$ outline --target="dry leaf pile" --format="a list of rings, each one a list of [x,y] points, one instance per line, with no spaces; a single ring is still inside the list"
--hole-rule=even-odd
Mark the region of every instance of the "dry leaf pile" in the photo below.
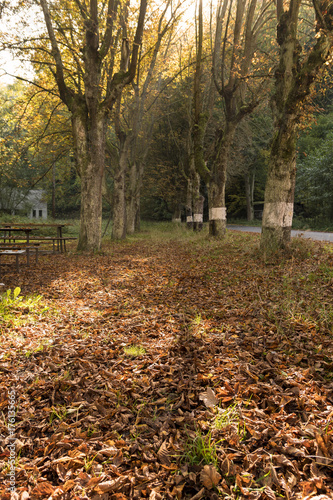
[[[183,242],[170,239],[152,240],[140,238],[129,243],[105,245],[104,254],[93,256],[72,254],[41,257],[39,265],[24,271],[18,276],[7,274],[4,281],[8,287],[21,286],[23,296],[33,293],[41,294],[48,311],[19,310],[20,321],[1,325],[0,341],[0,434],[0,499],[10,499],[5,483],[9,456],[7,422],[8,390],[13,387],[17,395],[16,434],[16,499],[90,499],[95,500],[118,499],[289,499],[327,500],[333,497],[333,347],[332,254],[321,244],[310,245],[311,256],[300,252],[284,261],[264,263],[257,253],[257,235],[229,235],[224,243],[205,242],[203,237],[196,236]]]

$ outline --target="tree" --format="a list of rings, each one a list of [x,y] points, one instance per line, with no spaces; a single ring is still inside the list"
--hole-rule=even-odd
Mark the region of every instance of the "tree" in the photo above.
[[[204,106],[203,85],[203,48],[204,40],[203,5],[202,0],[199,0],[198,7],[198,15],[196,21],[196,53],[193,94],[191,133],[188,146],[189,152],[189,168],[186,207],[187,222],[188,226],[192,227],[196,230],[201,229],[203,222],[204,197],[200,194],[200,173],[206,172],[206,168],[204,156],[204,142],[207,124],[211,115],[214,103],[214,97],[213,80],[211,77],[208,84],[207,101],[204,112],[203,110]]]
[[[209,230],[211,235],[220,238],[225,234],[226,222],[225,192],[227,169],[232,145],[238,124],[253,111],[265,94],[264,89],[267,81],[266,64],[259,55],[261,49],[267,45],[267,40],[262,34],[263,28],[267,29],[272,16],[270,8],[271,4],[268,0],[237,0],[236,4],[227,0],[220,0],[217,7],[216,29],[212,65],[212,75],[219,96],[223,103],[224,120],[219,124],[215,136],[215,141],[212,154],[208,161],[204,161],[202,152],[203,136],[207,120],[204,112],[200,112],[196,121],[194,140],[201,150],[195,152],[195,156],[201,156],[200,160],[196,162],[197,168],[208,189],[209,219]]]
[[[329,59],[332,46],[333,16],[333,4],[328,0],[313,0],[313,29],[312,37],[305,40],[302,48],[298,32],[300,20],[300,8],[304,2],[300,0],[289,0],[288,5],[284,4],[282,0],[277,0],[277,7],[278,24],[277,29],[277,41],[280,47],[280,54],[278,67],[275,73],[275,93],[272,100],[275,122],[275,129],[271,146],[268,176],[265,191],[265,202],[262,227],[261,248],[265,251],[272,249],[284,248],[290,242],[293,211],[296,171],[296,146],[298,127],[304,112],[304,106],[313,84],[321,73]]]
[[[4,210],[10,213],[15,210],[21,205],[29,190],[35,186],[37,179],[41,177],[41,168],[36,158],[32,129],[36,123],[32,121],[33,127],[29,126],[29,120],[31,120],[31,113],[26,112],[28,105],[26,99],[27,86],[21,82],[17,82],[13,85],[9,85],[0,89],[0,189],[1,193],[0,200],[0,209]]]
[[[37,87],[17,80],[13,85],[1,88],[0,96],[1,104],[0,133],[1,143],[0,172],[0,186],[6,190],[7,195],[5,200],[2,192],[1,201],[4,208],[10,209],[9,198],[12,193],[12,202],[17,204],[33,188],[43,188],[47,193],[47,200],[52,209],[48,212],[54,217],[59,214],[78,213],[80,205],[79,189],[79,179],[76,173],[73,151],[73,145],[70,114],[57,96],[47,94]]]
[[[41,7],[46,28],[46,40],[39,35],[38,40],[21,41],[15,44],[17,50],[30,51],[31,58],[36,68],[44,68],[50,79],[46,90],[54,94],[54,82],[58,90],[58,95],[70,112],[77,169],[81,179],[81,211],[78,250],[99,250],[101,243],[102,195],[105,162],[105,145],[107,125],[111,110],[123,88],[132,82],[135,75],[144,22],[147,0],[141,0],[132,49],[128,37],[122,37],[123,24],[121,18],[122,2],[115,0],[102,1],[92,0],[88,2],[79,0],[71,1],[57,1],[35,0],[35,4]]]
[[[179,221],[181,217],[181,208],[185,204],[186,190],[186,179],[188,175],[188,156],[187,151],[189,131],[189,112],[192,93],[192,78],[179,76],[179,79],[175,79],[168,84],[158,100],[155,112],[156,118],[153,123],[152,137],[142,184],[142,217],[149,219],[157,219],[160,215],[163,219],[172,217]]]
[[[248,117],[241,122],[237,128],[235,137],[230,156],[227,173],[226,196],[226,205],[228,208],[228,214],[234,217],[247,217],[248,222],[255,218],[255,203],[263,203],[267,168],[267,160],[272,132],[272,117],[268,106],[268,102],[264,102]]]
[[[112,237],[118,239],[124,238],[127,232],[132,233],[138,228],[140,200],[140,191],[144,165],[148,152],[154,118],[153,104],[150,108],[149,119],[144,120],[146,113],[146,106],[150,92],[154,95],[153,99],[155,106],[157,100],[154,94],[158,94],[163,72],[166,72],[166,61],[175,24],[177,20],[177,12],[182,4],[182,0],[172,7],[172,2],[169,0],[163,5],[162,12],[153,5],[150,21],[140,54],[137,76],[133,82],[131,92],[123,93],[118,98],[114,122],[119,145],[119,160],[114,177],[114,192]],[[163,40],[169,34],[167,42],[163,47]],[[164,48],[163,52],[159,62],[158,59],[162,48]],[[155,73],[159,74],[155,82]],[[144,142],[144,148],[140,147]]]

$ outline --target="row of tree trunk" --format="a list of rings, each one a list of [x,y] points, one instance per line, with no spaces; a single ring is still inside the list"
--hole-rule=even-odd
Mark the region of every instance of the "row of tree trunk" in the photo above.
[[[261,246],[265,251],[283,248],[290,243],[296,174],[296,146],[298,125],[304,111],[304,106],[313,84],[328,60],[332,48],[333,4],[326,0],[313,0],[316,36],[314,46],[307,51],[301,48],[298,36],[299,11],[303,0],[289,0],[288,4],[278,0],[276,6],[277,24],[277,41],[280,48],[279,63],[275,73],[275,91],[271,100],[274,116],[274,133],[271,147],[268,176],[265,191],[265,199],[262,226]],[[225,68],[227,64],[224,51],[231,4],[223,0],[219,1],[213,61],[213,79],[219,96],[223,99],[225,116],[224,124],[218,131],[214,149],[214,157],[209,169],[204,158],[204,142],[206,126],[208,122],[213,100],[208,98],[210,105],[203,113],[202,82],[202,49],[203,39],[202,0],[199,0],[198,14],[196,66],[194,85],[192,137],[192,148],[194,171],[190,171],[190,177],[187,201],[187,218],[199,217],[192,213],[200,195],[193,189],[195,173],[199,173],[207,186],[209,210],[209,231],[212,236],[223,238],[226,228],[225,184],[231,146],[234,139],[237,126],[245,116],[249,115],[260,102],[264,82],[259,82],[253,98],[247,98],[248,88],[246,82],[256,47],[256,39],[260,34],[260,30],[270,18],[271,12],[267,7],[268,3],[262,2],[258,17],[256,0],[248,2],[237,0],[236,15],[233,38],[233,54],[229,61],[228,79],[223,73],[223,68],[217,75],[217,67]],[[246,181],[249,218],[254,216],[250,202],[252,195],[250,178]],[[225,33],[223,41],[221,24],[225,22]],[[242,54],[237,53],[242,42]],[[242,29],[245,34],[241,41]]]
[[[138,154],[137,139],[142,126],[144,106],[161,42],[170,25],[162,21],[172,2],[167,2],[158,27],[158,37],[145,81],[139,89],[139,80],[134,84],[135,96],[131,123],[125,127],[121,119],[121,100],[124,87],[134,82],[144,24],[147,0],[141,0],[135,35],[131,51],[127,33],[128,3],[108,0],[106,22],[100,23],[99,1],[77,2],[84,29],[83,67],[84,91],[70,84],[57,37],[61,31],[56,32],[47,0],[39,0],[52,49],[50,53],[54,64],[54,76],[61,98],[71,113],[73,135],[78,171],[81,178],[81,220],[78,250],[99,250],[101,242],[102,202],[107,129],[111,111],[116,103],[115,128],[119,143],[119,159],[114,178],[114,205],[113,238],[121,238],[138,228],[140,187],[145,157]],[[225,186],[231,147],[238,124],[254,110],[259,103],[268,80],[258,77],[255,85],[249,83],[257,42],[262,35],[262,30],[272,19],[272,3],[267,0],[236,0],[219,0],[212,63],[212,74],[207,102],[203,107],[202,90],[203,30],[202,3],[198,3],[196,65],[194,81],[192,124],[190,142],[189,194],[187,202],[188,223],[198,229],[202,224],[203,198],[200,193],[200,177],[207,186],[209,210],[209,232],[213,237],[223,238],[226,228]],[[265,249],[283,247],[290,242],[296,171],[296,149],[297,129],[311,86],[328,60],[332,46],[333,8],[331,0],[312,0],[316,34],[312,48],[301,48],[298,36],[299,9],[305,0],[276,0],[277,40],[280,49],[279,63],[275,74],[275,90],[272,101],[275,123],[275,130],[272,142],[263,216],[262,245]],[[208,165],[205,158],[205,133],[216,96],[222,101],[224,112],[224,123],[218,127],[212,154]],[[115,48],[121,39],[121,53],[119,69],[115,70]],[[231,26],[232,15],[235,23]]]

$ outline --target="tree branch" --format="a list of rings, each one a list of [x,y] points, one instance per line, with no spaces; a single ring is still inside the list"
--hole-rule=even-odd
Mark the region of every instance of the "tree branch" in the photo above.
[[[66,85],[64,77],[63,65],[61,55],[55,35],[53,28],[50,14],[46,0],[40,0],[48,33],[51,43],[52,51],[52,55],[55,61],[56,65],[56,73],[55,75],[59,90],[60,96],[63,101],[68,107],[70,109],[72,109],[72,105],[71,100],[72,94],[70,90]]]

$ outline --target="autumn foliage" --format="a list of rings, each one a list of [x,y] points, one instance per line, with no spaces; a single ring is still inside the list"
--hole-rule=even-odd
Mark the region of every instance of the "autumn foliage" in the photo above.
[[[66,255],[41,256],[39,263],[17,275],[8,272],[3,278],[10,289],[20,285],[22,298],[37,294],[43,298],[23,308],[23,301],[12,309],[13,315],[0,325],[0,398],[1,420],[0,469],[1,499],[10,499],[5,484],[8,455],[7,421],[8,389],[14,388],[17,395],[16,434],[18,455],[16,473],[18,499],[218,499],[330,499],[333,493],[332,320],[333,253],[331,245],[295,240],[293,255],[264,261],[258,250],[258,235],[228,232],[224,243],[210,241],[205,234],[185,234],[181,229],[167,234],[156,230],[137,235],[128,242],[105,244],[102,253],[95,255],[70,253]]]

